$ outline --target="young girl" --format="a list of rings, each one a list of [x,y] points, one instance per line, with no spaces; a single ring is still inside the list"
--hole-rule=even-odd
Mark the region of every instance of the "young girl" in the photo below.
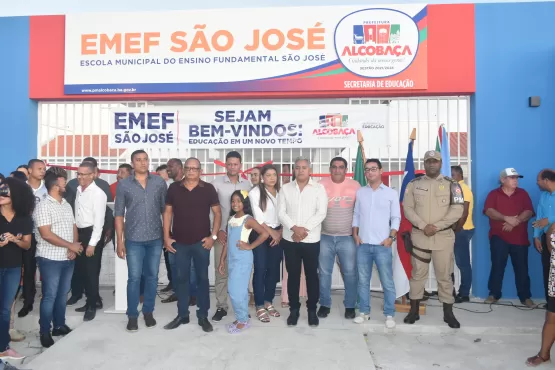
[[[252,250],[258,246],[269,237],[268,232],[254,219],[250,202],[247,191],[243,190],[233,192],[231,199],[231,206],[230,219],[228,223],[228,233],[227,242],[222,253],[218,270],[221,274],[225,274],[225,258],[228,257],[228,291],[235,314],[236,321],[228,325],[227,329],[229,333],[234,334],[239,333],[250,326],[248,310],[249,303],[248,288],[253,262],[253,255]],[[247,243],[253,229],[258,235],[257,239],[251,244]]]

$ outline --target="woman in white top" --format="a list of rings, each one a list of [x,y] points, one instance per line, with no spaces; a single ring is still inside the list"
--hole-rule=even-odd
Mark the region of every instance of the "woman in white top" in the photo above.
[[[275,294],[277,282],[280,280],[280,268],[283,255],[283,250],[279,243],[280,243],[282,235],[281,225],[278,219],[278,197],[279,189],[278,172],[275,166],[271,165],[265,165],[261,170],[261,182],[250,191],[249,195],[255,219],[271,236],[253,251],[254,255],[254,267],[253,286],[256,309],[256,315],[259,320],[266,323],[270,321],[270,316],[275,317],[280,317],[279,313],[272,304]]]

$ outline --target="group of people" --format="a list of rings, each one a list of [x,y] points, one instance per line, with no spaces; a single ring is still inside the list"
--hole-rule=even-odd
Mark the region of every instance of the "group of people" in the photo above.
[[[367,187],[347,178],[348,162],[340,156],[330,161],[330,176],[317,183],[311,176],[311,160],[299,156],[294,163],[292,180],[281,182],[278,168],[271,164],[250,171],[252,183],[242,176],[242,156],[233,150],[226,155],[226,174],[209,183],[202,180],[201,162],[194,157],[184,161],[174,158],[151,174],[148,154],[140,149],[131,154],[131,164],[120,165],[116,183],[110,185],[100,178],[96,159],[88,157],[79,166],[76,179],[68,180],[65,170],[34,159],[0,182],[0,351],[0,359],[22,359],[8,344],[19,335],[13,328],[13,304],[22,281],[24,302],[19,317],[26,316],[34,307],[36,264],[41,272],[40,341],[45,348],[54,344],[52,336],[64,336],[72,330],[65,324],[66,306],[74,305],[86,294],[86,304],[75,311],[83,312],[85,321],[93,320],[102,303],[99,293],[99,277],[103,247],[115,237],[116,254],[127,261],[127,331],[138,331],[140,310],[147,328],[156,326],[154,313],[160,258],[164,252],[170,285],[164,290],[175,292],[165,302],[177,301],[177,317],[163,327],[170,330],[190,322],[189,307],[197,305],[197,322],[206,333],[214,330],[208,316],[210,308],[209,282],[210,250],[214,248],[216,310],[211,320],[218,323],[228,315],[228,295],[236,318],[225,327],[232,335],[250,328],[249,289],[253,294],[256,318],[265,323],[282,315],[273,303],[283,264],[288,276],[284,288],[289,309],[287,325],[296,326],[300,316],[300,287],[304,275],[309,326],[316,326],[331,313],[331,279],[337,260],[345,288],[344,317],[360,324],[370,319],[370,284],[374,262],[383,288],[385,327],[395,328],[395,285],[393,279],[392,244],[402,236],[411,255],[410,311],[403,321],[409,325],[419,320],[419,303],[426,298],[425,286],[428,277],[429,263],[433,261],[445,321],[452,329],[461,327],[453,313],[453,302],[468,302],[472,280],[469,245],[473,232],[473,195],[463,179],[462,167],[452,166],[451,177],[441,175],[441,154],[429,150],[424,157],[425,174],[414,179],[406,188],[402,207],[411,229],[408,234],[401,228],[401,208],[397,192],[382,183],[383,168],[379,159],[367,159],[364,168]],[[527,223],[535,214],[529,195],[517,185],[520,174],[510,167],[500,173],[501,186],[488,195],[483,212],[489,218],[492,261],[487,304],[500,300],[503,275],[509,254],[514,265],[519,299],[532,308],[527,258]],[[553,231],[555,172],[546,169],[538,174],[538,184],[543,191],[534,225],[534,245],[543,257],[548,312],[543,334],[542,352],[528,361],[535,364],[547,361],[555,336],[555,287],[550,238]],[[458,295],[453,288],[454,262],[462,273]],[[106,203],[115,201],[114,215]]]

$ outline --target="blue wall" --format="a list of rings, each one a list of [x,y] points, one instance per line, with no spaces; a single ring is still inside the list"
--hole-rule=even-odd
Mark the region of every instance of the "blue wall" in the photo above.
[[[514,166],[524,176],[519,185],[530,193],[535,208],[539,198],[539,190],[536,184],[537,173],[543,168],[555,168],[555,23],[552,18],[555,13],[555,2],[540,3],[486,4],[477,4],[475,9],[476,41],[476,93],[472,100],[472,120],[471,124],[472,148],[472,183],[475,199],[475,213],[476,233],[473,240],[473,295],[484,298],[489,294],[487,286],[490,269],[490,256],[488,236],[488,222],[482,211],[487,193],[498,185],[498,176],[501,169]],[[533,297],[544,298],[540,256],[533,247],[529,248],[529,267]],[[512,267],[509,260],[503,286],[503,298],[516,298],[516,291]],[[528,97],[541,95],[541,106],[537,108],[528,108]],[[529,235],[532,240],[532,227]]]
[[[0,18],[0,172],[6,176],[19,165],[25,163],[30,159],[36,156],[37,148],[37,122],[38,116],[37,103],[29,99],[29,17]]]

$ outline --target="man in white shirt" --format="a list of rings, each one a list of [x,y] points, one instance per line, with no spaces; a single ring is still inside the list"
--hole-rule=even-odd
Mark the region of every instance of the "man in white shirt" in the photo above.
[[[19,312],[18,317],[23,317],[27,316],[29,312],[33,310],[33,306],[36,292],[35,283],[36,268],[37,264],[35,256],[37,243],[36,240],[35,235],[32,236],[31,248],[23,251],[23,267],[24,271],[23,280],[23,292],[24,302],[23,306]],[[29,171],[28,184],[32,190],[36,200],[36,206],[47,197],[47,190],[44,183],[44,180],[46,169],[44,162],[38,159],[31,159],[28,164]]]
[[[51,336],[63,336],[69,334],[72,330],[65,324],[66,304],[66,298],[70,287],[74,266],[74,258],[83,252],[83,247],[77,241],[77,231],[71,206],[62,196],[65,191],[66,180],[62,175],[50,174],[45,179],[45,185],[48,190],[48,196],[38,204],[33,215],[35,227],[35,234],[37,241],[37,257],[42,279],[42,297],[40,307],[40,341],[42,346],[47,348],[55,344]],[[52,324],[54,329],[51,333]]]
[[[75,219],[78,230],[78,235],[79,241],[85,249],[85,252],[76,258],[75,278],[83,282],[87,299],[85,306],[75,310],[78,312],[84,312],[84,321],[90,321],[94,319],[96,315],[96,306],[99,299],[99,276],[100,260],[103,251],[102,232],[104,224],[105,212],[107,201],[107,196],[94,182],[95,166],[88,162],[84,162],[79,166],[77,176],[79,184],[76,195],[75,204]]]
[[[295,180],[283,186],[279,194],[278,216],[283,228],[283,245],[288,276],[287,286],[290,309],[290,315],[287,321],[288,326],[296,326],[299,316],[300,303],[299,298],[301,271],[303,264],[306,278],[308,301],[307,299],[308,321],[310,326],[318,326],[319,322],[316,312],[317,305],[319,298],[319,285],[318,268],[321,232],[321,225],[326,216],[328,199],[325,188],[320,184],[313,181],[310,177],[311,172],[309,159],[300,157],[295,160],[294,168]]]

